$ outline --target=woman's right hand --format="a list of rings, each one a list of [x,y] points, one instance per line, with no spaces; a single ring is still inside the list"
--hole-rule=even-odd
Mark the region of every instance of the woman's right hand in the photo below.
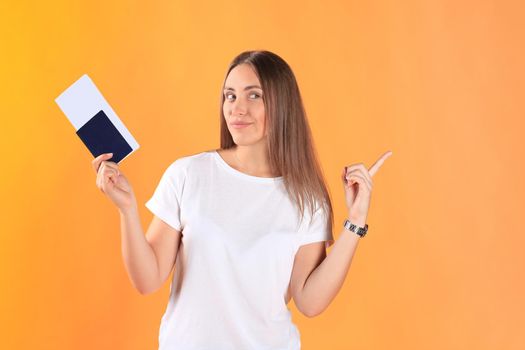
[[[112,157],[112,153],[104,153],[95,158],[92,162],[93,168],[97,174],[96,183],[97,187],[105,194],[109,197],[112,202],[121,210],[129,209],[131,207],[136,204],[134,193],[127,179],[119,169],[118,164],[107,160]]]

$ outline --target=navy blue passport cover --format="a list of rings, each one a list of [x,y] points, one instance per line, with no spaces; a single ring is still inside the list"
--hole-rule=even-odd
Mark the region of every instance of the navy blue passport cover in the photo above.
[[[91,153],[95,158],[101,154],[106,153],[113,153],[111,161],[118,163],[132,151],[131,147],[117,129],[104,112],[105,111],[101,110],[76,132],[76,133],[87,147]]]

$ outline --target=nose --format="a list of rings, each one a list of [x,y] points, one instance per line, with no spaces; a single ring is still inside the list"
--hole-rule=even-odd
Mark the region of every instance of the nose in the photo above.
[[[236,99],[232,104],[232,106],[230,112],[233,115],[242,115],[246,114],[246,107],[244,103],[238,99]]]

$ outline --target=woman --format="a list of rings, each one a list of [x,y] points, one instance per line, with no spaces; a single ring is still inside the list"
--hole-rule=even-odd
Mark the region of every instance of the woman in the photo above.
[[[109,161],[111,154],[100,155],[92,163],[97,174],[97,185],[119,209],[122,229],[122,251],[126,268],[134,286],[142,294],[152,293],[162,286],[174,267],[169,303],[161,321],[159,340],[159,349],[300,349],[300,335],[292,320],[287,304],[292,297],[298,309],[306,316],[312,317],[322,312],[334,298],[343,282],[359,239],[363,234],[372,186],[371,177],[391,152],[387,152],[369,171],[361,163],[346,167],[341,176],[349,209],[348,222],[328,257],[325,249],[334,243],[332,232],[333,213],[328,190],[315,154],[310,131],[294,74],[286,62],[276,54],[266,51],[248,51],[236,56],[227,70],[221,98],[221,148],[179,158],[166,169],[152,197],[145,205],[154,215],[145,237],[142,230],[133,190],[116,163]]]

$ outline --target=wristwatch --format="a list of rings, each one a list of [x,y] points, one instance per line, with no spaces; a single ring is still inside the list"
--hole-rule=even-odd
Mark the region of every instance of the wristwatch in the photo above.
[[[344,223],[344,227],[350,231],[351,231],[359,235],[361,238],[365,236],[367,232],[368,228],[368,223],[367,225],[366,223],[364,227],[360,227],[352,223],[347,219],[346,219]]]

